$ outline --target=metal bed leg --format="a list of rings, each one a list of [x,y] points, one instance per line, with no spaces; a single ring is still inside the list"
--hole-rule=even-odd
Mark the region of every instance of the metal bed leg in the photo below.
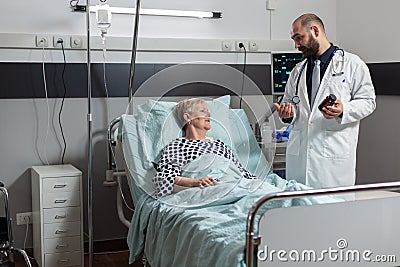
[[[148,265],[147,266],[148,262],[147,259],[145,255],[143,255],[142,260],[143,267],[147,267]]]
[[[13,247],[9,249],[11,249],[11,251],[15,251],[21,255],[23,256],[25,262],[28,267],[32,267],[32,266],[30,262],[29,258],[26,252],[22,249],[17,248]]]

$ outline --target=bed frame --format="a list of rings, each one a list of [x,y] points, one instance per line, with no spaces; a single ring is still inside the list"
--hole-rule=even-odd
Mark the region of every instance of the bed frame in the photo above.
[[[333,262],[337,266],[400,266],[400,229],[398,225],[400,218],[400,194],[390,191],[400,189],[400,182],[384,183],[302,191],[284,192],[266,195],[255,203],[249,213],[247,221],[246,242],[246,262],[248,266],[279,266],[283,263],[287,266],[331,266]],[[276,200],[283,200],[301,197],[350,194],[351,199],[340,203],[293,207],[267,210],[257,224],[257,213],[264,204]],[[284,235],[269,231],[283,225],[286,230]]]
[[[400,182],[387,183],[373,184],[323,189],[316,189],[303,191],[283,192],[266,195],[257,201],[249,212],[247,220],[245,259],[247,266],[280,266],[284,261],[286,266],[330,266],[334,260],[336,266],[400,266],[400,228],[398,224],[400,220],[400,194],[391,191],[400,189]],[[272,201],[323,195],[344,195],[351,199],[343,202],[318,205],[271,209],[260,216],[259,212],[263,205]],[[107,153],[108,157],[107,183],[114,181],[114,177],[118,177],[118,185],[124,172],[116,169],[111,149],[115,149],[117,142],[113,135],[113,129],[120,121],[116,119],[109,125]],[[122,211],[122,201],[117,201],[119,218],[124,225],[129,226],[130,220],[126,219]],[[283,225],[287,229],[284,234],[270,230]],[[381,256],[380,260],[385,262],[376,262],[376,256]],[[121,199],[121,190],[117,190],[118,194],[117,198]],[[343,257],[335,260],[335,255]],[[372,261],[367,263],[368,258]]]

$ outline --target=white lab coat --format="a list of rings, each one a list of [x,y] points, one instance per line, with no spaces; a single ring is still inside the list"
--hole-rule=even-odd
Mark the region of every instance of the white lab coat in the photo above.
[[[310,109],[306,84],[306,76],[307,66],[304,70],[299,82],[298,91],[300,102],[295,110],[295,122],[287,145],[286,160],[286,173],[287,179],[293,179],[315,188],[323,188],[354,185],[356,176],[356,153],[360,120],[371,114],[376,107],[375,92],[367,65],[357,56],[345,51],[343,69],[342,65],[343,59],[340,49],[334,55],[323,77],[312,109]],[[343,115],[341,119],[325,119],[317,107],[325,97],[332,93],[343,103]],[[304,61],[296,65],[292,71],[285,89],[284,102],[290,101],[295,94],[297,78]],[[343,71],[342,75],[333,76],[334,72],[339,73]]]

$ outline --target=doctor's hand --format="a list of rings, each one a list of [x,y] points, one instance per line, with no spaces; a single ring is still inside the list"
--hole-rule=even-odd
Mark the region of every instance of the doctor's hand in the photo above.
[[[343,105],[341,101],[340,100],[336,100],[334,104],[331,106],[329,106],[322,108],[322,113],[325,119],[333,119],[337,118],[341,116],[343,112]]]
[[[287,102],[280,105],[276,103],[274,103],[274,105],[278,113],[279,117],[285,119],[292,118],[294,115],[294,107],[292,103]]]

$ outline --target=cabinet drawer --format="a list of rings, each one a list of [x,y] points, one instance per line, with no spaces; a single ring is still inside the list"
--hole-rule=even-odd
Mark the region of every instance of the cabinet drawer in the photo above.
[[[59,208],[45,209],[43,211],[43,222],[46,223],[55,223],[66,222],[79,221],[81,220],[80,215],[80,207],[67,207],[63,208]]]
[[[68,252],[66,253],[45,254],[45,266],[51,266],[49,267],[55,266],[59,267],[60,266],[82,266],[82,257],[80,252]]]
[[[44,241],[44,252],[47,253],[56,253],[63,252],[76,251],[80,251],[81,249],[81,240],[80,236],[77,236],[73,237],[66,237],[62,238],[46,239]]]
[[[72,191],[70,192],[49,193],[43,195],[43,207],[45,208],[62,207],[75,206],[79,206],[80,204],[80,192],[78,191]]]
[[[44,224],[44,238],[57,238],[71,236],[76,236],[81,234],[80,223],[79,221],[77,222],[56,223],[52,224]]]
[[[43,192],[53,193],[62,192],[75,191],[79,191],[80,189],[80,177],[59,177],[55,178],[47,178],[43,179],[42,184],[43,182]]]

